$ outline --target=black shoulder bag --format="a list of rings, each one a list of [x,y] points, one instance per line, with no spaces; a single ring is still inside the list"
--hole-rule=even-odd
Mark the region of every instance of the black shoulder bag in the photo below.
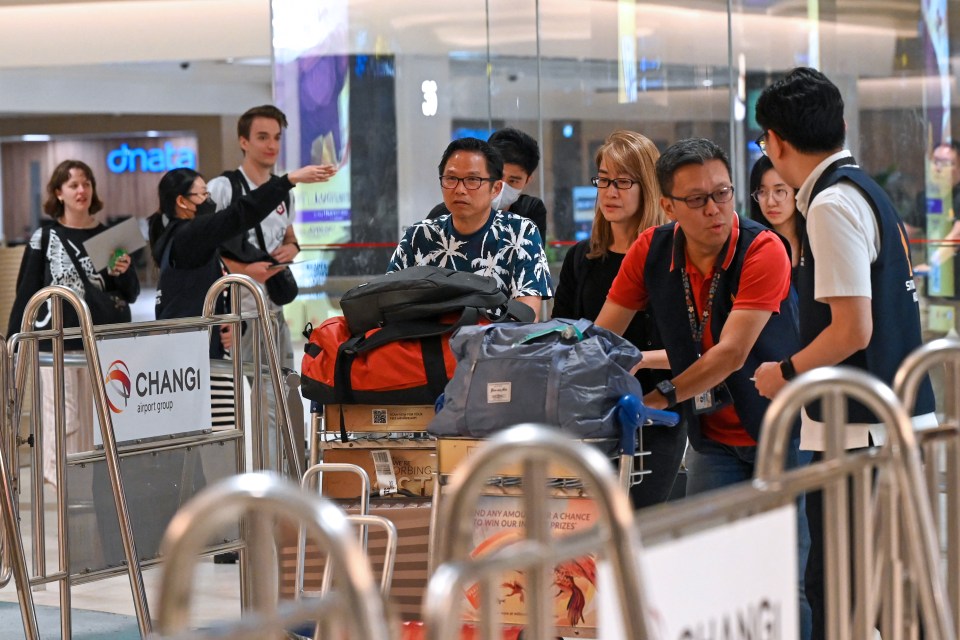
[[[94,325],[127,323],[132,321],[132,315],[128,302],[117,293],[104,291],[91,282],[77,255],[72,252],[61,237],[61,244],[65,253],[69,256],[80,278],[84,284],[84,299],[90,310],[92,320]],[[51,230],[48,226],[43,233],[42,242],[45,256]],[[74,326],[79,326],[79,320],[76,320]]]

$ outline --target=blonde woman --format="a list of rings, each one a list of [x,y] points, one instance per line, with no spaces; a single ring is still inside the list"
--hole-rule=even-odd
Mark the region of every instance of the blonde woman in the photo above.
[[[655,165],[660,153],[652,141],[637,132],[621,130],[611,133],[596,153],[597,175],[591,180],[598,190],[595,215],[590,238],[579,242],[567,252],[561,271],[553,308],[553,317],[595,319],[603,306],[609,289],[629,248],[643,230],[666,223],[667,219],[660,207],[660,191],[656,180]],[[653,472],[630,490],[635,509],[665,501],[672,491],[686,442],[685,424],[674,428],[649,428],[643,432],[643,448],[652,453],[644,459],[645,468]],[[642,351],[663,349],[652,318],[648,312],[638,312],[623,335]],[[670,377],[669,370],[641,369],[636,374],[646,392],[652,390],[659,381]]]

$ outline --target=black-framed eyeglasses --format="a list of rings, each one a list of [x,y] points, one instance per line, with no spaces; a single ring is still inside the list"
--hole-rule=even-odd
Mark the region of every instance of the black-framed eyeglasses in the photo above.
[[[759,148],[762,154],[766,156],[766,151],[768,131],[764,131],[762,134],[755,139],[755,143]]]
[[[640,181],[634,180],[627,178],[620,178],[612,179],[596,176],[591,178],[591,183],[596,187],[600,189],[605,189],[612,185],[618,190],[629,190],[634,184],[640,184]]]
[[[495,181],[491,178],[487,178],[475,176],[470,176],[462,178],[454,176],[439,176],[440,185],[444,189],[452,190],[456,188],[461,181],[467,190],[478,190],[485,181],[490,182]]]
[[[785,188],[779,187],[771,190],[760,188],[751,193],[751,196],[756,202],[761,203],[761,201],[768,198],[772,199],[776,204],[785,201],[790,192]]]
[[[734,186],[729,186],[717,190],[708,194],[694,195],[686,197],[676,197],[668,194],[667,197],[673,200],[683,201],[689,209],[697,209],[705,207],[708,201],[712,199],[715,203],[720,204],[728,202],[732,200],[734,196]]]

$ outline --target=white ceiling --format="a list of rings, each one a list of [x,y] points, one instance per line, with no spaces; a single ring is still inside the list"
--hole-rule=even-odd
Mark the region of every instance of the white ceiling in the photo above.
[[[33,113],[121,113],[236,114],[252,104],[271,100],[271,13],[270,0],[0,0],[0,116]],[[317,51],[331,48],[337,53],[395,53],[402,56],[462,59],[453,101],[461,100],[466,111],[486,87],[487,20],[493,61],[491,82],[518,101],[535,99],[536,48],[531,35],[536,27],[533,0],[344,0],[340,2],[290,0],[283,6],[299,19],[281,23],[275,38],[280,47]],[[616,105],[615,95],[594,100],[569,100],[570,93],[602,96],[616,86],[617,3],[609,0],[541,0],[540,52],[547,60],[542,89],[544,114],[580,107],[601,118],[606,104]],[[832,72],[881,79],[891,75],[896,37],[915,29],[920,0],[847,0],[837,4],[850,14],[837,24],[817,24],[821,51],[829,52]],[[686,69],[694,81],[715,66],[725,68],[727,53],[726,1],[691,0],[682,7],[641,3],[636,6],[638,49],[650,51],[666,65]],[[761,8],[736,14],[730,27],[746,70],[781,70],[797,65],[796,52],[808,50],[814,32],[805,17],[806,3],[798,0],[773,0]],[[526,80],[509,86],[504,78],[520,72]],[[646,97],[652,108],[663,108],[661,96]]]

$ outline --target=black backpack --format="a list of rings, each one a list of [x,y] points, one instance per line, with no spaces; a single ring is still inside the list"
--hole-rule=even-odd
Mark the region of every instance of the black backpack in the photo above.
[[[377,277],[346,292],[339,301],[349,329],[353,335],[361,335],[372,329],[411,321],[433,319],[448,313],[473,310],[486,315],[505,309],[500,318],[523,322],[534,321],[533,310],[523,303],[508,299],[493,278],[471,273],[430,266],[415,266]]]

